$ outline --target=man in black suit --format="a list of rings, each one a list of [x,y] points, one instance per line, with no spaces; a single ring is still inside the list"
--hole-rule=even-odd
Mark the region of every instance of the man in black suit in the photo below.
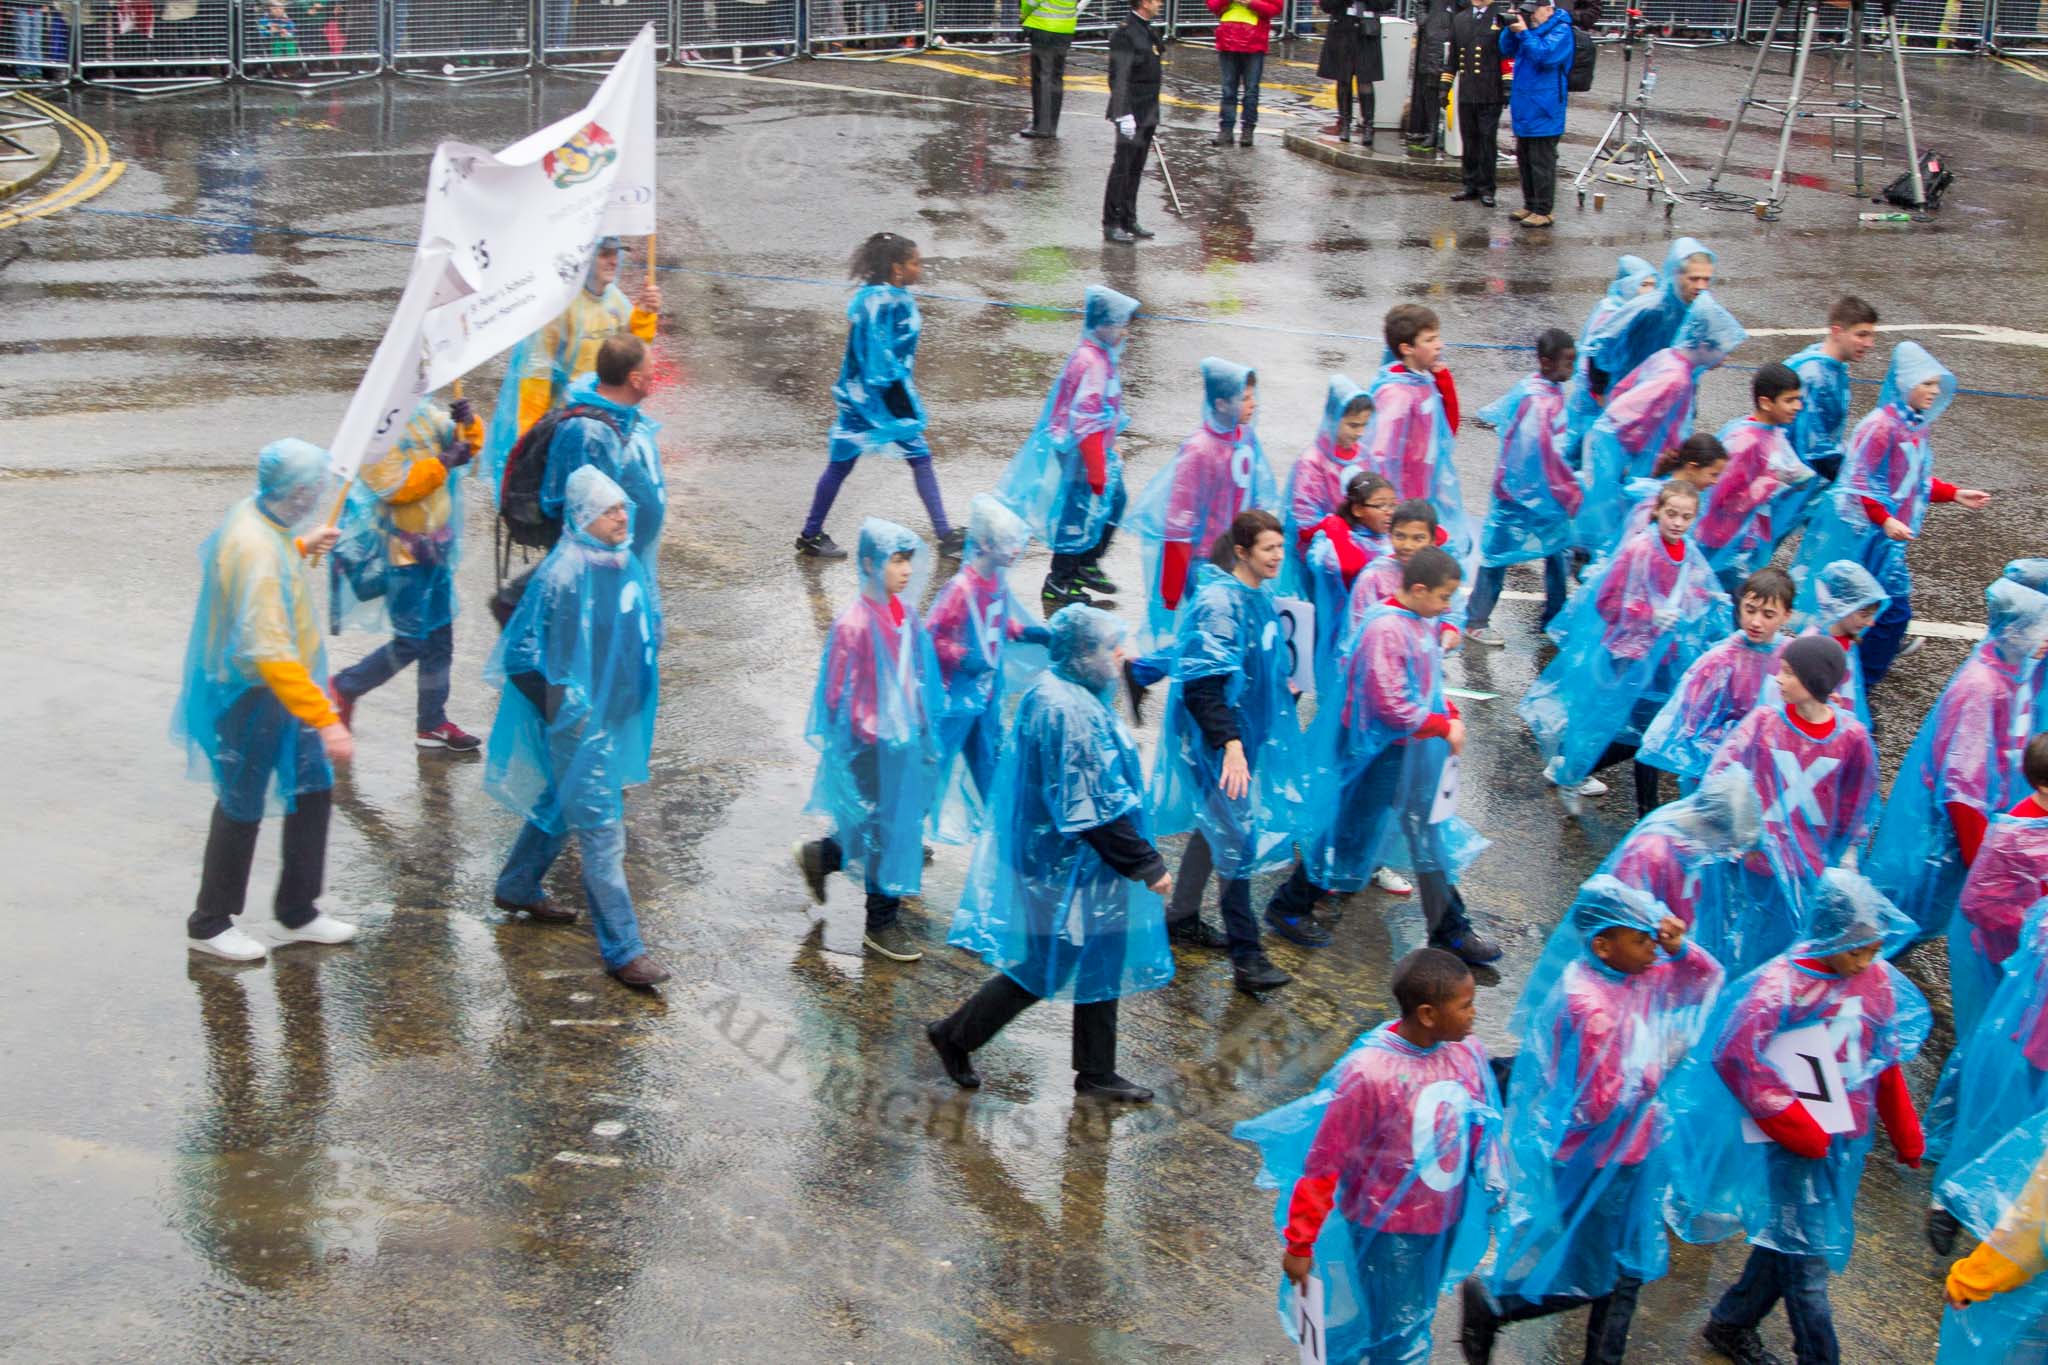
[[[1454,201],[1477,200],[1490,208],[1495,202],[1499,123],[1507,95],[1507,82],[1502,78],[1499,33],[1507,23],[1507,0],[1474,0],[1469,7],[1458,10],[1451,22],[1452,70],[1457,79],[1456,110],[1462,150],[1463,188],[1451,197]]]
[[[1164,0],[1134,0],[1125,22],[1110,38],[1110,92],[1106,116],[1116,128],[1116,150],[1105,192],[1103,215],[1104,239],[1124,244],[1157,235],[1136,222],[1137,193],[1159,119],[1159,97],[1162,80],[1160,54],[1164,47],[1149,23],[1159,12]]]

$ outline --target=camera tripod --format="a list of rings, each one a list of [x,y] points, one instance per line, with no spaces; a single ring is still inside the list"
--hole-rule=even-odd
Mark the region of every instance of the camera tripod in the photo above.
[[[1642,189],[1652,204],[1661,196],[1667,218],[1679,202],[1670,184],[1670,176],[1687,186],[1691,184],[1647,128],[1650,99],[1656,83],[1654,35],[1644,35],[1641,9],[1626,9],[1621,43],[1623,66],[1622,94],[1611,119],[1591,155],[1572,180],[1583,208],[1589,187],[1595,182]],[[1645,43],[1644,73],[1632,86],[1630,71],[1638,38]]]
[[[1890,46],[1896,109],[1887,109],[1866,99],[1862,75],[1866,18],[1866,0],[1847,0],[1848,28],[1846,32],[1850,95],[1817,109],[1802,107],[1806,77],[1820,15],[1821,0],[1775,0],[1772,17],[1716,166],[1701,196],[1727,197],[1717,187],[1728,166],[1744,117],[1752,107],[1778,114],[1780,125],[1768,197],[1754,206],[1760,215],[1774,217],[1783,201],[1787,157],[1797,118],[1829,118],[1832,137],[1838,141],[1847,124],[1853,148],[1847,153],[1831,149],[1831,158],[1853,162],[1857,195],[1866,195],[1865,165],[1883,161],[1884,137],[1889,121],[1898,119],[1903,131],[1908,171],[1915,204],[1925,200],[1903,60],[1903,43],[1893,0],[1881,0],[1880,42]],[[1756,89],[1771,47],[1780,32],[1798,32],[1789,93],[1782,102],[1756,98]],[[1878,151],[1866,152],[1865,135],[1872,128],[1878,135]]]

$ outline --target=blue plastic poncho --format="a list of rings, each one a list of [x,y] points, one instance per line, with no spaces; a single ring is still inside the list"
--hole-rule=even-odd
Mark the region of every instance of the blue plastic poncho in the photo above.
[[[1802,383],[1803,407],[1791,426],[1790,439],[1799,460],[1818,471],[1837,468],[1843,456],[1851,398],[1851,377],[1847,364],[1829,354],[1824,343],[1814,343],[1782,362],[1797,373]]]
[[[1871,607],[1881,614],[1890,599],[1868,570],[1854,560],[1840,560],[1824,565],[1811,587],[1802,582],[1798,599],[1807,606],[1807,623],[1799,634],[1829,634],[1842,643],[1848,633],[1839,629],[1848,618]],[[1860,650],[1844,647],[1848,666],[1841,683],[1829,699],[1830,703],[1854,714],[1867,730],[1871,720]],[[1774,673],[1766,684],[1760,704],[1779,706],[1782,700]],[[1794,567],[1795,582],[1806,572],[1803,566]]]
[[[1660,806],[1639,821],[1600,865],[1599,872],[1653,896],[1686,926],[1689,937],[1724,966],[1761,963],[1785,944],[1782,938],[1761,946],[1754,943],[1743,913],[1748,904],[1733,883],[1738,862],[1757,848],[1762,835],[1761,810],[1747,775],[1726,769],[1705,780],[1688,796]]]
[[[1589,431],[1583,455],[1586,497],[1576,524],[1579,544],[1595,552],[1613,542],[1628,506],[1624,491],[1630,480],[1649,476],[1660,454],[1681,444],[1692,431],[1700,375],[1720,365],[1748,334],[1709,292],[1696,296],[1669,347],[1656,352],[1612,384],[1604,410]]]
[[[172,714],[171,739],[186,748],[189,777],[212,783],[222,811],[245,824],[270,813],[294,810],[298,793],[331,789],[333,774],[317,734],[289,713],[265,680],[264,669],[275,666],[300,669],[317,686],[328,678],[320,628],[308,578],[292,536],[319,511],[328,485],[329,453],[307,441],[289,438],[271,443],[258,454],[257,493],[237,503],[200,549],[201,583],[185,659],[181,692]]]
[[[855,291],[846,308],[849,330],[838,379],[832,389],[837,412],[830,433],[829,460],[836,462],[871,454],[908,458],[927,457],[930,453],[924,434],[929,419],[916,387],[914,369],[922,318],[913,295],[899,286],[884,283],[863,285]]]
[[[1911,578],[1904,543],[1891,540],[1869,519],[1863,500],[1870,499],[1918,535],[1931,497],[1933,456],[1927,430],[1954,399],[1957,379],[1915,341],[1895,346],[1877,406],[1856,425],[1833,494],[1813,510],[1810,528],[1800,550],[1797,575],[1810,593],[1813,574],[1822,566],[1844,558],[1861,563],[1893,599],[1911,595]],[[1937,397],[1925,412],[1912,411],[1907,398],[1916,385],[1931,379],[1941,384]],[[1799,607],[1807,610],[1810,601],[1803,591]]]
[[[1588,778],[1611,743],[1635,744],[1691,664],[1730,631],[1730,604],[1696,545],[1686,539],[1681,560],[1673,561],[1660,531],[1652,527],[1636,534],[1575,593],[1551,629],[1561,649],[1517,705],[1546,761],[1559,761],[1553,780],[1568,787]]]
[[[1052,669],[1023,693],[995,782],[994,822],[979,838],[948,942],[974,952],[1034,995],[1088,1003],[1114,999],[1163,986],[1175,973],[1161,902],[1149,889],[1116,874],[1082,836],[1093,829],[1127,818],[1141,837],[1152,837],[1141,793],[1144,777],[1134,742],[1114,709],[1112,688],[1118,676],[1117,649],[1125,634],[1122,622],[1100,609],[1070,604],[1049,622]]]
[[[1310,540],[1319,524],[1346,505],[1345,484],[1357,472],[1358,444],[1340,448],[1337,442],[1339,427],[1350,404],[1366,391],[1344,374],[1329,375],[1324,407],[1315,439],[1290,468],[1282,496],[1285,555],[1282,573],[1274,588],[1280,596],[1306,596],[1308,592],[1308,568],[1306,556]]]
[[[1883,1072],[1916,1056],[1931,1027],[1931,1011],[1917,987],[1881,957],[1852,977],[1801,964],[1874,943],[1894,947],[1911,939],[1913,925],[1859,875],[1832,867],[1822,877],[1806,933],[1792,948],[1726,989],[1704,1035],[1709,1044],[1696,1050],[1668,1087],[1674,1184],[1666,1215],[1673,1230],[1690,1242],[1712,1242],[1743,1231],[1752,1243],[1792,1255],[1824,1256],[1837,1272],[1846,1267],[1854,1241],[1854,1199],[1874,1133],[1877,1084]],[[1801,1040],[1840,1071],[1850,1127],[1832,1136],[1825,1159],[1801,1158],[1744,1123],[1744,1118],[1775,1118],[1797,1102],[1810,1080],[1790,1083],[1766,1054],[1778,1035],[1810,1030]]]
[[[1970,866],[1948,928],[1949,971],[1956,1037],[1965,1039],[1973,1031],[2001,977],[2004,965],[2016,952],[2027,915],[2048,885],[2048,821],[2037,799],[2029,798],[2008,812],[1991,818],[1974,862]]]
[[[1786,642],[1782,633],[1759,644],[1740,629],[1699,657],[1680,678],[1675,688],[1644,730],[1637,761],[1675,773],[1686,790],[1704,774],[1713,753],[1725,737],[1756,705],[1778,669],[1778,653]]]
[[[1511,1200],[1489,1287],[1495,1293],[1537,1301],[1548,1295],[1602,1297],[1622,1274],[1646,1283],[1664,1276],[1669,1260],[1662,1211],[1670,1179],[1664,1144],[1668,1122],[1658,1090],[1698,1039],[1723,979],[1721,967],[1695,942],[1631,975],[1600,962],[1594,939],[1613,928],[1655,935],[1670,910],[1652,895],[1598,874],[1585,883],[1534,972],[1517,1010],[1522,1046],[1509,1083],[1504,1131]]]
[[[351,489],[340,526],[341,536],[330,556],[330,628],[338,633],[343,627],[422,640],[453,621],[458,611],[453,586],[462,548],[464,492],[470,464],[447,470],[441,463],[459,444],[458,428],[446,410],[424,397],[407,420],[401,436],[383,457],[363,467]]]
[[[1609,339],[1628,326],[1634,318],[1629,306],[1659,281],[1658,269],[1642,258],[1626,254],[1619,257],[1616,273],[1606,292],[1588,316],[1577,340],[1574,371],[1566,392],[1564,454],[1576,468],[1585,436],[1598,416],[1602,405],[1593,395],[1588,369],[1594,355],[1610,344]],[[1604,371],[1610,385],[1620,374]]]
[[[1731,923],[1741,927],[1741,937],[1719,956],[1731,974],[1742,974],[1794,941],[1808,920],[1808,903],[1824,870],[1835,866],[1863,840],[1874,812],[1879,776],[1877,754],[1867,730],[1848,713],[1833,707],[1833,724],[1825,738],[1817,740],[1792,724],[1783,705],[1760,705],[1737,725],[1709,762],[1708,777],[1732,769],[1752,784],[1763,813],[1761,847],[1728,873]]]
[[[2023,751],[2011,744],[2022,669],[2048,640],[2048,596],[2003,577],[1986,588],[1987,635],[1958,668],[1932,710],[1927,714],[1894,782],[1864,869],[1876,884],[1919,924],[1923,938],[1946,930],[1966,873],[1952,808],[1964,807],[1979,825],[1998,812],[1999,797],[2013,785]]]
[[[1359,468],[1386,477],[1401,498],[1428,500],[1437,512],[1445,550],[1467,567],[1468,577],[1478,537],[1464,505],[1454,458],[1455,438],[1435,375],[1414,374],[1391,360],[1376,373],[1367,390],[1375,411],[1360,445]]]
[[[615,237],[598,239],[592,246],[582,289],[572,298],[561,316],[518,343],[510,354],[486,434],[482,463],[489,474],[491,495],[495,499],[502,485],[505,462],[519,436],[543,415],[569,402],[572,385],[593,375],[597,353],[605,339],[630,333],[651,339],[655,318],[637,312],[616,283],[600,286],[596,282],[596,258],[601,251],[618,251],[620,242]]]
[[[1926,1116],[1927,1158],[1953,1170],[1976,1158],[2012,1125],[2048,1111],[2048,899],[2036,899],[2025,913],[2024,924],[2007,956],[1990,967],[1994,989],[1977,997],[1965,1019],[1960,982],[1957,987],[1956,1043],[1943,1068]],[[2038,894],[2042,888],[2037,879],[2030,890]]]
[[[1197,572],[1197,586],[1170,657],[1171,684],[1165,704],[1149,797],[1161,835],[1198,829],[1212,849],[1216,877],[1232,881],[1286,864],[1304,818],[1310,782],[1307,753],[1289,683],[1288,658],[1270,590],[1252,587],[1206,561]],[[1252,777],[1250,789],[1234,801],[1220,787],[1224,750],[1210,747],[1183,698],[1185,687],[1199,679],[1225,677],[1225,692]]]
[[[1310,538],[1306,555],[1307,570],[1304,594],[1314,607],[1317,692],[1326,696],[1334,685],[1334,673],[1342,660],[1340,646],[1354,624],[1353,595],[1369,566],[1391,555],[1390,538],[1352,520],[1347,512],[1328,517]]]
[[[1007,572],[1028,546],[1030,531],[1023,521],[995,497],[983,493],[972,500],[963,565],[934,599],[927,621],[945,692],[945,709],[939,721],[941,779],[948,789],[940,829],[950,839],[960,839],[980,828],[994,793],[992,784],[1004,737],[1003,701],[1006,665],[1015,665],[1020,673],[1032,668],[1038,659],[1022,660],[1011,643],[1044,644],[1047,633],[1009,587]]]
[[[1503,1193],[1498,1149],[1499,1099],[1483,1047],[1473,1039],[1421,1048],[1409,1043],[1390,1021],[1362,1036],[1305,1096],[1234,1127],[1233,1136],[1260,1148],[1259,1187],[1279,1191],[1274,1220],[1284,1239],[1309,1229],[1294,1224],[1296,1190],[1307,1184],[1330,1212],[1313,1235],[1313,1270],[1325,1283],[1326,1358],[1333,1362],[1365,1361],[1420,1365],[1430,1359],[1432,1321],[1439,1295],[1467,1275],[1486,1252],[1491,1223]],[[1294,1284],[1282,1276],[1277,1302],[1282,1323],[1292,1335]]]
[[[1492,488],[1492,503],[1480,540],[1480,562],[1487,567],[1506,566],[1560,553],[1571,546],[1572,525],[1584,493],[1565,457],[1564,394],[1560,386],[1539,374],[1528,375],[1478,416],[1500,432],[1501,450]]]
[[[2020,701],[2013,718],[2013,745],[2022,750],[2033,733],[2048,728],[2048,702],[2044,702],[2044,696],[2048,696],[2048,660],[2030,660],[2023,670],[2020,691]],[[2048,558],[2025,558],[2008,562],[2001,576],[2040,591],[2048,592]],[[2003,808],[2029,795],[2030,791],[2022,775],[2015,774],[2015,783],[2003,793],[1999,805]]]
[[[580,417],[561,422],[549,447],[540,497],[542,511],[551,516],[565,516],[565,492],[568,479],[582,466],[595,467],[624,490],[633,507],[632,549],[648,572],[650,583],[658,586],[658,557],[667,504],[664,471],[657,436],[662,426],[639,408],[614,403],[598,393],[594,374],[571,384],[568,403],[600,410],[604,417]]]
[[[1172,637],[1175,617],[1196,586],[1195,568],[1240,512],[1252,506],[1272,511],[1277,503],[1276,485],[1252,423],[1238,424],[1241,399],[1256,375],[1250,368],[1211,356],[1200,362],[1204,391],[1204,423],[1184,441],[1172,461],[1149,480],[1124,524],[1146,542],[1147,634],[1156,645]]]
[[[1605,374],[1612,385],[1662,349],[1674,345],[1689,306],[1680,294],[1680,281],[1687,258],[1700,253],[1714,261],[1716,254],[1692,237],[1676,239],[1668,249],[1658,274],[1658,286],[1654,291],[1637,295],[1624,305],[1624,315],[1582,346],[1582,353]]]
[[[1322,696],[1308,742],[1317,782],[1303,839],[1303,866],[1314,885],[1343,894],[1361,889],[1380,865],[1442,873],[1453,880],[1489,843],[1453,811],[1440,821],[1430,821],[1450,747],[1432,718],[1446,717],[1440,619],[1425,619],[1408,609],[1382,604],[1368,611],[1342,647],[1336,685]]]
[[[998,494],[1056,554],[1081,554],[1093,549],[1107,529],[1118,522],[1124,507],[1123,463],[1115,441],[1130,422],[1123,409],[1120,363],[1126,344],[1120,334],[1138,310],[1138,301],[1102,286],[1089,286],[1085,294],[1082,340],[1055,379],[1035,428],[1016,452],[999,485]]]
[[[596,517],[631,499],[600,470],[585,467],[569,478],[564,495],[564,534],[537,570],[485,667],[485,680],[502,688],[486,754],[485,787],[497,800],[551,835],[615,825],[623,816],[623,790],[646,782],[659,694],[658,660],[663,628],[659,599],[631,544],[608,545],[587,530]],[[545,705],[537,708],[532,693],[541,692]]]
[[[2048,1117],[2038,1116],[2014,1130],[2000,1129],[1997,1143],[1980,1157],[1943,1178],[1936,1191],[1938,1197],[1974,1234],[2027,1277],[2019,1286],[1961,1309],[1949,1305],[1944,1312],[1937,1365],[2039,1365],[2048,1360],[2048,1255]]]
[[[1763,423],[1746,416],[1726,424],[1716,435],[1730,456],[1722,476],[1705,494],[1693,535],[1730,592],[1752,573],[1768,564],[1777,546],[1798,525],[1797,511],[1803,508],[1803,490],[1817,478],[1813,470],[1798,459],[1784,426]]]
[[[806,734],[821,754],[806,810],[832,818],[849,877],[862,874],[869,889],[893,896],[917,894],[921,884],[924,828],[935,815],[940,788],[940,718],[945,714],[945,695],[933,642],[914,605],[931,553],[923,541],[901,526],[871,517],[862,523],[856,552],[861,594],[835,621],[823,651]],[[892,598],[884,576],[893,555],[912,555],[911,585]]]

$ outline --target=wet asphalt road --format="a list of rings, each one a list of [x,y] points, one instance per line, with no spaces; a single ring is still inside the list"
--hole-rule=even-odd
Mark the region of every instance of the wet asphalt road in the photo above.
[[[366,926],[351,948],[293,948],[253,968],[186,958],[179,942],[209,808],[163,739],[193,597],[192,549],[249,482],[254,449],[286,433],[325,440],[397,296],[428,155],[439,136],[498,145],[574,107],[588,87],[568,79],[448,90],[393,83],[313,96],[245,89],[146,103],[73,96],[132,169],[91,205],[13,233],[33,251],[0,274],[0,644],[11,987],[0,999],[8,1265],[0,1287],[0,1355],[11,1360],[1281,1361],[1270,1203],[1230,1125],[1295,1095],[1385,1009],[1388,963],[1421,940],[1418,912],[1368,893],[1328,951],[1274,950],[1300,982],[1258,1004],[1232,993],[1221,958],[1191,956],[1175,983],[1124,1008],[1122,1069],[1162,1090],[1160,1105],[1111,1117],[1072,1103],[1063,1008],[1030,1012],[982,1057],[988,1086],[970,1100],[945,1085],[917,1032],[983,976],[941,941],[967,857],[943,848],[910,919],[932,950],[913,967],[861,959],[857,895],[815,922],[786,858],[812,770],[802,728],[823,631],[852,594],[852,569],[796,562],[787,548],[823,452],[848,250],[884,226],[919,238],[930,262],[920,373],[950,506],[993,484],[1073,339],[1082,286],[1102,279],[1146,304],[1127,367],[1134,486],[1197,420],[1196,360],[1215,352],[1259,367],[1266,448],[1282,468],[1311,435],[1328,370],[1370,373],[1383,309],[1416,298],[1439,310],[1469,412],[1507,387],[1541,326],[1577,327],[1621,250],[1660,257],[1667,226],[1631,200],[1565,216],[1546,242],[1423,188],[1348,177],[1266,145],[1222,154],[1200,143],[1201,109],[1176,108],[1167,138],[1189,219],[1173,221],[1153,182],[1141,210],[1161,237],[1140,251],[1102,247],[1095,210],[1109,153],[1098,94],[1077,81],[1059,144],[1015,141],[1024,96],[986,58],[932,54],[943,65],[802,63],[753,82],[666,74],[661,82],[666,388],[657,398],[673,499],[661,570],[670,626],[654,780],[631,799],[629,868],[647,938],[677,978],[655,998],[603,978],[587,931],[503,922],[488,892],[516,821],[481,792],[475,762],[412,750],[404,679],[358,707],[358,760],[338,788],[328,905]],[[2036,334],[2032,345],[1922,336],[1972,387],[2025,397],[1963,397],[1936,430],[1942,475],[1996,493],[1984,514],[1938,509],[1915,559],[1923,618],[1981,621],[1980,588],[2009,556],[2042,551],[2044,375],[2042,88],[2007,66],[1915,65],[1924,141],[1948,148],[1964,180],[1938,226],[1858,231],[1851,200],[1815,188],[1777,224],[1686,208],[1676,223],[1722,252],[1720,297],[1751,327],[1814,327],[1842,289],[1870,296],[1891,323],[1996,324]],[[1476,690],[1466,812],[1496,844],[1468,875],[1468,899],[1509,947],[1481,1029],[1498,1042],[1520,980],[1576,884],[1628,825],[1619,795],[1570,823],[1544,789],[1512,703],[1536,667],[1533,603],[1505,604],[1507,647],[1453,666]],[[1846,1360],[1931,1360],[1941,1268],[1917,1234],[1928,1178],[1872,1160],[1855,1263],[1833,1286]],[[1680,1249],[1636,1318],[1638,1358],[1701,1359],[1695,1332],[1743,1249]],[[1719,143],[1704,118],[1733,107],[1740,53],[1664,56],[1671,150],[1695,166]],[[487,726],[484,503],[474,497],[452,716]],[[1965,644],[1935,639],[1879,695],[1880,744],[1893,764]],[[831,522],[844,539],[867,513],[924,525],[903,469],[859,470]],[[1580,1316],[1509,1329],[1498,1360],[1575,1360]],[[1274,64],[1266,130],[1307,109],[1313,71]],[[1457,455],[1469,501],[1481,507],[1494,447],[1469,427]],[[1703,421],[1739,415],[1747,378],[1730,370],[1708,380]],[[1176,49],[1170,81],[1194,105],[1206,99],[1207,54]],[[1775,359],[1805,339],[1762,338],[1737,359]],[[274,869],[274,833],[257,865],[252,923]],[[1135,583],[1138,547],[1121,543],[1107,567]],[[1799,165],[1829,179],[1824,147],[1801,142]],[[1587,108],[1572,130],[1589,147],[1605,115]],[[1946,1033],[1912,1074],[1924,1098]],[[1944,1002],[1939,954],[1916,971]],[[374,643],[350,636],[332,647],[338,665]],[[1447,1310],[1436,1357],[1455,1358]]]

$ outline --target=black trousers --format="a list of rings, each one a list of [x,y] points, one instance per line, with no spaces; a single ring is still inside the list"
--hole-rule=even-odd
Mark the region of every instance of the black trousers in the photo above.
[[[228,928],[243,909],[261,822],[233,820],[217,803],[212,815],[196,905],[186,924],[191,938],[210,938]],[[324,864],[331,810],[331,793],[323,790],[297,794],[295,809],[283,818],[282,866],[272,905],[277,920],[289,929],[309,923],[318,913],[315,903],[324,886]]]
[[[1139,125],[1133,138],[1117,137],[1113,163],[1106,186],[1103,213],[1103,228],[1127,226],[1135,222],[1138,190],[1152,145],[1155,127]]]
[[[1636,760],[1632,765],[1635,797],[1639,816],[1647,815],[1661,804],[1660,786],[1662,770]],[[1595,765],[1594,771],[1599,771],[1627,759],[1634,759],[1640,746],[1614,742],[1609,745]]]
[[[938,1025],[943,1033],[958,1046],[971,1053],[983,1046],[1027,1008],[1041,999],[1004,974],[997,973]],[[1096,1082],[1106,1081],[1115,1075],[1117,1036],[1117,1000],[1078,1004],[1073,1007],[1072,1067],[1079,1076]]]
[[[1112,524],[1106,526],[1096,544],[1089,550],[1073,554],[1054,553],[1051,557],[1051,566],[1049,577],[1056,582],[1068,581],[1080,570],[1100,563],[1115,535],[1116,527]]]
[[[1407,129],[1408,140],[1415,143],[1436,144],[1445,89],[1440,73],[1417,70],[1412,75],[1410,102]]]
[[[865,910],[866,914],[865,927],[869,930],[879,930],[897,922],[901,908],[901,900],[880,890],[870,882],[866,886]],[[844,849],[835,838],[829,837],[814,841],[821,853],[821,860],[827,875],[842,871],[844,864]]]
[[[1373,83],[1363,81],[1354,74],[1336,79],[1335,86],[1337,120],[1339,124],[1348,127],[1353,121],[1354,91],[1355,87],[1359,129],[1363,137],[1369,139],[1372,135],[1375,112],[1375,93]]]
[[[1063,83],[1066,60],[1073,40],[1071,35],[1049,33],[1032,28],[1029,32],[1030,48],[1030,70],[1033,114],[1032,129],[1042,134],[1056,134],[1063,103]]]
[[[1499,1303],[1498,1319],[1503,1323],[1528,1320],[1555,1315],[1585,1305],[1590,1305],[1583,1358],[1584,1365],[1624,1365],[1628,1335],[1642,1282],[1621,1274],[1609,1294],[1590,1299],[1566,1295],[1554,1295],[1533,1301],[1505,1295]]]
[[[1458,128],[1461,140],[1464,190],[1490,196],[1495,193],[1499,126],[1502,110],[1500,103],[1461,103],[1457,105]]]
[[[1219,906],[1228,943],[1228,951],[1234,963],[1246,962],[1261,951],[1260,931],[1251,909],[1251,881],[1247,879],[1219,880]],[[1174,893],[1166,916],[1170,923],[1197,915],[1214,868],[1213,851],[1200,831],[1191,834],[1174,879]]]
[[[1532,214],[1552,215],[1555,205],[1557,159],[1559,136],[1536,138],[1518,136],[1516,144],[1517,163],[1523,204]]]

